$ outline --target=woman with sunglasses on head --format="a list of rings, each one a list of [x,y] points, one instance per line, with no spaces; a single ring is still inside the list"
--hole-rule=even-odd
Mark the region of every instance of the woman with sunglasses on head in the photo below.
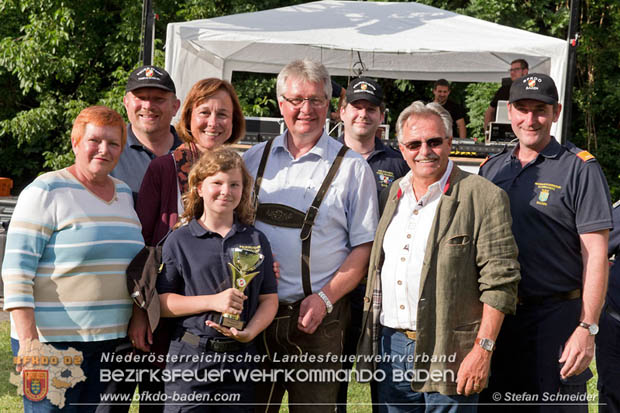
[[[179,123],[176,126],[177,133],[184,143],[171,154],[157,158],[151,162],[144,177],[140,190],[136,209],[142,225],[142,231],[147,245],[155,245],[173,228],[183,211],[182,196],[188,189],[188,175],[192,165],[205,151],[209,151],[221,146],[236,143],[245,135],[245,121],[239,101],[233,86],[227,81],[215,78],[208,78],[199,81],[191,89],[184,102]]]

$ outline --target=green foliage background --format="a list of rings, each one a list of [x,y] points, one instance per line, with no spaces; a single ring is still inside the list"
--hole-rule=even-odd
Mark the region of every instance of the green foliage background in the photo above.
[[[139,65],[141,2],[133,0],[84,0],[73,2],[62,0],[1,0],[0,6],[0,89],[2,96],[0,103],[0,175],[14,178],[17,191],[43,171],[56,169],[72,162],[69,135],[72,121],[81,109],[91,104],[106,104],[124,113],[121,102],[125,83],[130,71]],[[620,198],[620,144],[614,133],[619,128],[620,82],[620,2],[605,0],[581,0],[581,25],[577,75],[574,90],[572,141],[595,154],[605,171],[614,200]],[[567,37],[570,0],[420,0],[419,2],[494,22],[560,38]],[[301,3],[306,0],[262,0],[258,2],[243,0],[155,0],[155,10],[157,14],[155,63],[163,66],[164,58],[163,48],[166,23],[255,11]],[[278,116],[274,76],[236,72],[233,79],[247,116]],[[468,136],[480,136],[483,112],[498,84],[453,84],[453,98],[466,105],[468,112]],[[428,82],[384,79],[382,83],[388,98],[388,120],[393,124],[399,112],[414,99],[432,99],[431,88]]]

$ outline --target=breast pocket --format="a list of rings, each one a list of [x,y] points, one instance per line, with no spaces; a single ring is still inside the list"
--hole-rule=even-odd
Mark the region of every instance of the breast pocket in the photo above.
[[[446,240],[443,244],[442,252],[455,257],[468,255],[471,248],[471,237],[466,234],[461,235],[456,235],[452,236]]]

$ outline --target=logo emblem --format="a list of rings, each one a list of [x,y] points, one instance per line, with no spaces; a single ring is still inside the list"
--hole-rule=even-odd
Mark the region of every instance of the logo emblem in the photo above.
[[[529,79],[528,82],[528,86],[530,87],[534,87],[536,84],[536,79]]]
[[[547,189],[542,189],[540,193],[538,198],[540,202],[545,202],[548,200],[549,196],[549,190]]]
[[[246,283],[245,279],[239,278],[236,283],[238,287],[242,288],[245,287]]]
[[[24,396],[28,399],[35,402],[43,400],[46,396],[48,392],[48,370],[23,370],[23,384]]]
[[[152,68],[148,68],[147,70],[146,68],[145,75],[148,77],[153,77],[154,73],[154,72]]]
[[[366,83],[362,83],[360,86],[361,89],[363,90],[367,90],[368,86]]]

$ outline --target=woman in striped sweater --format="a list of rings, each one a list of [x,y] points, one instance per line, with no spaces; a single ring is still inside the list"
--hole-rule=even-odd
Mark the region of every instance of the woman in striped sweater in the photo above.
[[[44,174],[35,179],[20,195],[8,230],[5,256],[2,268],[5,300],[4,309],[11,312],[11,340],[14,353],[24,363],[17,366],[24,377],[24,411],[94,411],[100,401],[100,394],[105,384],[100,379],[102,353],[114,351],[122,338],[126,336],[132,309],[132,301],[127,292],[125,269],[144,244],[140,224],[134,211],[131,191],[127,185],[108,175],[117,163],[126,139],[126,129],[122,117],[113,110],[100,105],[83,109],[74,122],[71,141],[76,163],[65,169]],[[35,364],[32,358],[46,353],[61,354],[71,347],[78,352],[68,366],[61,357],[57,364]],[[39,374],[30,373],[33,369],[47,371]]]

